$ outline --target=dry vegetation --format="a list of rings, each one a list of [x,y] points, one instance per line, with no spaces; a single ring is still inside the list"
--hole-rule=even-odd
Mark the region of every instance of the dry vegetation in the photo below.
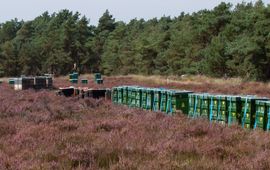
[[[210,124],[204,120],[192,120],[183,115],[171,117],[166,115],[128,108],[124,106],[113,106],[109,101],[60,97],[49,91],[42,91],[36,92],[31,90],[16,92],[6,84],[1,84],[0,90],[0,169],[130,169],[258,169],[270,169],[270,134],[265,132],[244,130],[239,127],[227,127],[215,124]],[[183,80],[169,83],[165,82],[157,85],[154,79],[135,76],[127,77],[105,77],[105,83],[102,87],[109,87],[122,84],[137,84],[158,87],[184,88],[190,90],[233,93],[242,92],[262,94],[263,90],[269,89],[268,84],[256,83],[242,83],[230,85],[224,84],[224,88],[215,86],[220,82],[206,82],[202,79],[199,84],[190,79],[190,86]],[[56,79],[56,86],[71,85],[62,79]],[[88,86],[99,87],[92,83]],[[257,89],[250,87],[254,84]]]

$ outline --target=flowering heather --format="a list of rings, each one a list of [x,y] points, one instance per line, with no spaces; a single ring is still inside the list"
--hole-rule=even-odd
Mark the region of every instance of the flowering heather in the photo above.
[[[6,84],[1,84],[0,89],[0,169],[98,169],[168,169],[270,169],[270,133],[244,130],[239,127],[228,127],[216,124],[210,124],[205,120],[193,120],[181,115],[171,117],[160,113],[149,112],[111,104],[109,101],[60,97],[49,91],[41,91],[37,92],[30,90],[16,92]],[[135,80],[122,80],[131,83]],[[117,84],[115,81],[110,84]]]

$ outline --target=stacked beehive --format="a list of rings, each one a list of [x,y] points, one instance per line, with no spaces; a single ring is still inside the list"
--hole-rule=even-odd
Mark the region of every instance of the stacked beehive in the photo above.
[[[69,75],[69,81],[72,83],[77,84],[78,82],[79,75],[78,72],[74,72],[70,74]]]
[[[95,73],[94,78],[95,83],[99,84],[103,84],[103,79],[101,73]]]

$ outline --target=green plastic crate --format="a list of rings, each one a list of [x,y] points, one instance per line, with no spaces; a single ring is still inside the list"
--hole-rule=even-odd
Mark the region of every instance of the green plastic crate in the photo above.
[[[189,106],[189,94],[193,92],[187,91],[175,91],[171,90],[173,91],[168,91],[167,96],[168,94],[167,107],[167,113],[174,114],[178,112],[178,111],[182,111],[184,114],[188,114]]]

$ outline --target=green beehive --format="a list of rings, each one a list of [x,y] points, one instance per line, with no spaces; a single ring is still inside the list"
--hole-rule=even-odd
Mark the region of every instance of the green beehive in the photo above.
[[[73,73],[72,73],[70,74],[69,75],[69,80],[73,79]]]
[[[201,103],[200,96],[203,94],[192,93],[188,95],[189,99],[189,111],[188,113],[189,117],[196,118],[200,116],[201,114]]]
[[[73,72],[73,76],[72,79],[78,79],[79,78],[79,74],[77,72]]]
[[[94,78],[95,76],[95,82],[97,79],[101,79],[102,77],[101,73],[95,73]]]
[[[256,109],[255,118],[254,129],[257,129],[255,128],[266,130],[267,124],[267,118],[268,120],[267,112],[266,103],[267,103],[266,101],[262,101],[258,100],[257,102],[256,100]]]
[[[136,88],[138,87],[134,86],[129,86],[128,89],[128,103],[129,107],[136,107]]]
[[[142,88],[141,94],[142,92],[141,96],[142,95],[141,107],[144,109],[147,109],[147,89],[146,88]]]
[[[121,86],[117,87],[117,94],[118,102],[119,104],[123,104],[123,88],[124,87]]]
[[[227,121],[228,125],[236,124],[240,124],[241,120],[241,97],[237,96],[228,96],[226,97],[227,109],[228,107],[227,112]]]
[[[135,107],[140,108],[141,108],[141,101],[142,95],[141,97],[142,88],[138,87],[136,88],[135,89],[136,93],[135,102]]]
[[[189,117],[193,117],[194,115],[192,114],[194,114],[195,100],[195,94],[190,94],[188,95],[189,101],[189,108],[188,115]]]
[[[88,80],[86,79],[82,79],[81,82],[83,84],[88,84]]]
[[[103,84],[103,81],[101,73],[95,73],[94,75],[94,79],[95,83],[99,84]]]
[[[127,89],[128,93],[127,91],[128,95],[128,100],[127,98],[128,106],[130,106],[131,108],[132,102],[132,87],[131,86],[127,86]]]
[[[266,120],[265,123],[266,121],[265,130],[268,131],[270,130],[270,103],[268,100],[266,103],[266,117],[265,115],[266,119],[265,117]]]
[[[128,105],[128,87],[127,86],[123,86],[123,99],[122,103],[126,105]]]
[[[78,83],[78,79],[70,79],[70,82],[76,84]]]
[[[112,90],[112,96],[111,94],[112,98],[113,103],[118,103],[118,92],[117,87],[113,87]]]
[[[199,97],[200,102],[199,103],[200,117],[208,119],[209,118],[209,114],[210,108],[209,110],[210,105],[209,96],[208,94],[201,94]]]
[[[159,92],[161,93],[160,106],[160,111],[162,112],[166,112],[167,106],[167,90],[163,89]]]
[[[98,84],[103,84],[103,79],[97,79],[96,82]]]
[[[255,100],[254,96],[248,96],[244,97],[241,97],[241,107],[242,105],[241,114],[241,123],[243,128],[249,128],[247,129],[253,128],[253,127],[255,120],[255,114],[256,110],[255,105],[256,98]]]
[[[210,122],[212,121],[217,122],[224,124],[227,122],[227,103],[226,96],[216,95],[211,95],[213,96],[209,96],[210,100],[209,118]]]
[[[153,111],[159,111],[160,109],[161,94],[161,90],[159,89],[153,89],[154,96],[153,99],[153,107],[152,105]]]
[[[174,114],[179,111],[181,111],[185,114],[188,114],[189,108],[189,99],[188,95],[193,92],[187,91],[172,91],[174,90],[166,92],[168,96],[167,105],[167,113]]]
[[[13,79],[9,79],[8,81],[10,85],[14,85],[15,83],[15,79],[11,78]]]
[[[147,94],[146,105],[146,109],[148,110],[152,110],[153,108],[154,90],[151,88],[147,88],[149,89],[146,89]]]

